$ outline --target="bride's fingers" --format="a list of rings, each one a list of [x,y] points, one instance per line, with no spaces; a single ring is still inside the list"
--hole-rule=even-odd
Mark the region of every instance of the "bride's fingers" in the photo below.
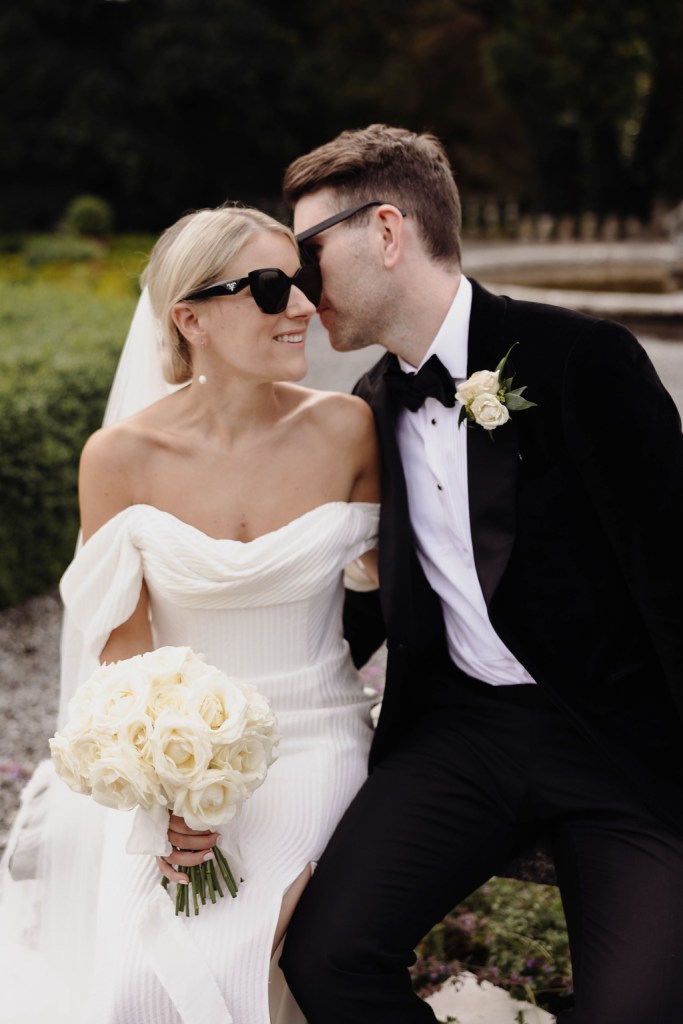
[[[191,852],[179,850],[175,850],[165,858],[157,857],[156,862],[162,874],[170,881],[182,884],[187,884],[188,878],[186,874],[176,869],[178,866],[189,867],[197,866],[214,858],[212,851],[205,849],[199,852]]]
[[[168,861],[161,857],[157,857],[156,860],[157,865],[163,876],[172,882],[186,885],[190,882],[188,876],[182,872],[177,871]]]
[[[208,836],[214,834],[211,830],[195,830],[189,827],[183,818],[174,814],[170,814],[169,821],[169,831],[173,831],[183,835],[204,836]]]
[[[220,837],[218,833],[192,833],[178,832],[169,827],[168,834],[169,841],[173,847],[186,851],[197,852],[201,850],[206,851],[215,845],[219,841]]]

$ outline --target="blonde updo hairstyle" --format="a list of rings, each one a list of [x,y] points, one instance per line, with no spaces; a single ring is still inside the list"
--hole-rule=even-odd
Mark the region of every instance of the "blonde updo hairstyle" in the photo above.
[[[159,325],[164,378],[171,384],[185,383],[192,378],[192,360],[191,347],[174,322],[172,316],[173,307],[187,295],[228,276],[230,264],[248,240],[264,230],[286,236],[297,249],[293,234],[286,226],[260,211],[252,208],[226,205],[215,209],[205,209],[184,216],[161,235],[152,251],[143,276],[143,284],[147,286],[153,311]]]

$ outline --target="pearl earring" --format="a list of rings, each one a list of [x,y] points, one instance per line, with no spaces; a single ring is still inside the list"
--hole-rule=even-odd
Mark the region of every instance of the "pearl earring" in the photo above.
[[[198,383],[203,385],[207,382],[207,378],[204,374],[200,374],[197,379]]]

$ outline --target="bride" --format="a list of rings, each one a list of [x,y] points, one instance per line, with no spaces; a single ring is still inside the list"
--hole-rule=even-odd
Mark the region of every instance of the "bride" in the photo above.
[[[113,390],[108,419],[142,406],[95,433],[84,449],[79,477],[83,544],[61,582],[66,611],[61,721],[74,688],[102,661],[112,662],[165,645],[189,646],[229,674],[254,684],[272,703],[282,734],[278,761],[224,835],[192,833],[181,819],[171,818],[169,836],[176,852],[157,861],[167,836],[149,838],[149,853],[130,853],[131,815],[102,808],[56,781],[46,762],[29,788],[10,841],[2,882],[3,911],[20,910],[10,928],[14,951],[31,946],[30,992],[20,988],[20,966],[4,984],[0,1021],[174,1024],[286,1024],[301,1019],[277,968],[277,949],[296,901],[339,818],[363,781],[370,740],[369,709],[341,632],[342,568],[362,555],[370,575],[378,521],[378,459],[371,413],[358,398],[304,389],[306,331],[321,294],[318,268],[302,267],[290,230],[256,210],[225,206],[188,215],[160,238],[144,276],[154,316],[160,349],[156,353],[150,330],[132,329]],[[178,881],[177,867],[208,858],[216,841],[238,858],[244,881],[236,898],[207,905],[197,917],[175,917],[170,897],[159,884],[160,871]],[[41,805],[37,871],[23,870],[19,856]]]

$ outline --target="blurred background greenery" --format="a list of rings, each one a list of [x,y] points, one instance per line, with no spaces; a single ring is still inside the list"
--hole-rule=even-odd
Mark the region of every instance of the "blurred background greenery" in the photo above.
[[[292,158],[346,128],[382,121],[435,132],[444,141],[466,199],[517,203],[522,211],[629,216],[649,221],[659,205],[673,205],[683,193],[683,4],[682,0],[379,0],[63,0],[23,0],[0,13],[0,86],[4,100],[0,131],[0,231],[53,229],[72,197],[92,192],[112,204],[117,230],[159,230],[188,209],[236,198],[278,211],[282,171]]]

